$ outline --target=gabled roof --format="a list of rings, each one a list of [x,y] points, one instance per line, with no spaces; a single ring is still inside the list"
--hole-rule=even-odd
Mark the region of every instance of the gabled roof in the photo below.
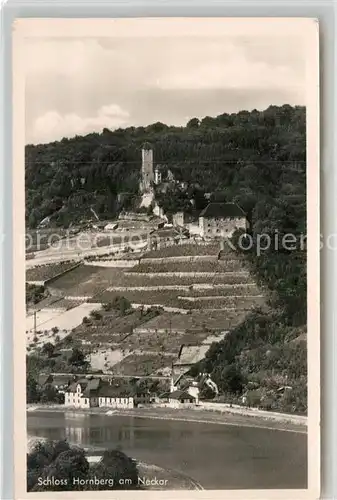
[[[46,385],[44,384],[50,383],[53,379],[53,377],[49,374],[42,374],[38,376],[38,384],[41,386]]]
[[[195,398],[188,393],[184,391],[180,390],[177,390],[169,394],[169,398],[178,400],[187,399],[194,400]]]
[[[241,217],[245,217],[246,215],[242,209],[237,204],[233,203],[219,203],[213,202],[209,203],[205,209],[203,209],[199,216],[207,218],[224,218]]]
[[[67,391],[67,392],[74,393],[77,391],[77,387],[79,383],[81,387],[81,391],[84,392],[88,384],[81,381],[76,381],[78,382],[74,382],[71,384],[70,385]]]
[[[84,396],[86,396],[87,397],[96,395],[96,394],[99,390],[101,384],[101,380],[97,378],[93,378],[95,379],[90,379],[88,380],[84,391],[83,392]]]
[[[97,396],[100,397],[113,397],[117,398],[124,397],[132,397],[131,391],[124,385],[117,385],[111,384],[107,382],[103,382],[100,386],[97,392]]]
[[[51,382],[53,386],[63,386],[68,385],[72,382],[74,382],[74,377],[71,375],[58,375],[52,377],[52,382]]]
[[[170,396],[170,392],[166,392],[162,393],[160,396],[159,394],[159,399],[168,399]]]

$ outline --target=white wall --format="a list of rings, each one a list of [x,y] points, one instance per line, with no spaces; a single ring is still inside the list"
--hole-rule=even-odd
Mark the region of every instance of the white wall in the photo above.
[[[89,398],[87,398],[83,397],[82,389],[81,388],[80,384],[78,384],[76,390],[76,392],[66,392],[65,395],[65,401],[64,405],[68,407],[81,408],[89,408],[90,406]]]
[[[99,407],[119,408],[123,409],[121,408],[129,409],[134,407],[134,399],[131,397],[116,398],[106,397],[100,397],[99,400]]]
[[[199,222],[200,229],[202,237],[230,237],[236,230],[241,228],[245,230],[247,229],[247,222],[245,217],[227,218],[226,219],[220,218],[208,218],[200,217]]]

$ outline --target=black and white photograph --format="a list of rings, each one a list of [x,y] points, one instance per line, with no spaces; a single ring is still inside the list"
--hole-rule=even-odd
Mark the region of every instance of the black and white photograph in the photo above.
[[[188,490],[285,490],[307,491],[310,487],[310,450],[317,450],[315,421],[309,444],[310,412],[319,402],[310,386],[315,368],[308,355],[310,341],[312,358],[319,361],[319,322],[314,316],[318,290],[309,281],[307,232],[316,230],[318,167],[315,161],[318,127],[315,92],[318,82],[318,23],[312,19],[107,19],[101,29],[85,31],[79,19],[61,29],[62,20],[23,38],[20,49],[24,78],[24,196],[25,320],[25,331],[16,331],[16,342],[26,346],[21,362],[22,406],[26,433],[24,455],[27,493],[129,490],[133,493]]]

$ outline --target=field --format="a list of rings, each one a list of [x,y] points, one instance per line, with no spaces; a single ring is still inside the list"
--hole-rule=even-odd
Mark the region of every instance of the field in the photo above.
[[[182,309],[217,309],[236,308],[237,310],[244,309],[249,309],[254,305],[262,305],[264,301],[263,297],[246,296],[237,296],[221,295],[221,291],[218,291],[217,295],[209,296],[205,292],[201,295],[189,296],[189,292],[171,290],[163,291],[142,291],[126,291],[119,293],[106,291],[101,294],[96,295],[92,300],[96,302],[108,303],[113,301],[114,299],[122,294],[126,298],[133,304],[156,305],[161,306],[172,307]]]
[[[141,262],[134,267],[104,267],[104,259],[101,266],[81,264],[53,281],[46,287],[51,296],[41,303],[45,315],[47,310],[52,315],[43,322],[46,326],[45,339],[50,338],[52,325],[71,332],[71,341],[78,342],[89,356],[92,369],[130,376],[169,373],[173,362],[177,362],[179,351],[182,345],[200,346],[200,352],[207,352],[208,344],[242,321],[252,308],[264,306],[265,299],[238,257],[226,249],[218,261],[219,245],[175,245],[144,254],[143,258],[165,259],[152,262]],[[58,274],[74,262],[48,265],[26,270],[31,281],[45,280]],[[120,309],[120,297],[125,297],[124,310]],[[139,309],[127,309],[129,304],[137,304]],[[74,311],[76,319],[64,316]],[[192,257],[187,261],[179,261],[179,257]],[[108,309],[101,308],[103,304],[110,305]],[[132,252],[124,256],[132,258]],[[80,306],[80,300],[86,300]],[[89,317],[83,322],[83,316]],[[98,314],[91,312],[98,309]]]
[[[133,267],[129,272],[142,273],[166,273],[171,272],[184,273],[188,272],[193,273],[220,273],[238,271],[242,271],[244,270],[242,262],[238,260],[214,261],[177,262],[171,262],[167,259],[166,262],[157,264],[153,263],[141,263],[137,266]]]
[[[174,285],[187,286],[192,286],[195,284],[246,284],[253,283],[248,274],[233,274],[223,275],[215,273],[211,276],[206,277],[201,275],[194,275],[174,276],[163,273],[154,276],[144,272],[139,274],[132,273],[129,268],[125,270],[118,268],[105,268],[87,265],[81,265],[72,271],[54,281],[52,285],[53,290],[57,290],[68,296],[84,296],[91,297],[113,286],[118,287],[137,287]]]
[[[171,331],[175,332],[198,331],[208,331],[210,332],[227,330],[242,320],[246,314],[244,311],[237,312],[209,311],[201,311],[203,310],[190,314],[179,314],[165,313],[147,322],[145,326],[148,331]]]
[[[132,333],[133,329],[138,327],[155,317],[156,313],[151,311],[146,312],[130,310],[123,314],[121,314],[116,311],[106,313],[105,311],[99,310],[101,317],[98,319],[90,318],[90,323],[86,324],[81,324],[76,327],[73,332],[74,338],[85,341],[91,340],[97,345],[102,343],[110,345],[120,343]]]
[[[69,334],[70,331],[82,322],[84,316],[88,315],[93,310],[98,307],[96,304],[82,304],[66,311],[62,311],[58,309],[42,309],[32,314],[28,314],[26,317],[26,324],[27,346],[31,347],[41,347],[44,343],[56,341],[56,336],[57,334],[60,340]]]
[[[27,269],[26,274],[26,281],[46,281],[75,266],[75,262],[71,261],[64,261],[66,262],[55,263],[38,266],[30,269]]]
[[[30,310],[51,309],[60,310],[64,311],[72,309],[83,303],[83,301],[73,300],[69,300],[62,297],[58,297],[50,295],[45,298],[36,304],[30,305],[29,308]]]
[[[42,244],[48,246],[54,242],[59,241],[60,238],[63,238],[69,234],[68,230],[60,228],[45,228],[47,229],[31,230],[26,231],[26,245],[28,249],[31,245],[38,246]]]
[[[162,353],[154,354],[134,355],[130,355],[124,358],[122,362],[117,364],[112,367],[111,372],[117,375],[141,376],[150,375],[159,375],[163,373],[163,370],[171,365],[175,358],[174,356],[166,356]]]
[[[147,252],[144,254],[144,258],[161,258],[166,257],[185,256],[208,255],[215,255],[219,252],[220,248],[219,244],[200,245],[196,244],[184,244],[182,245],[174,245]]]

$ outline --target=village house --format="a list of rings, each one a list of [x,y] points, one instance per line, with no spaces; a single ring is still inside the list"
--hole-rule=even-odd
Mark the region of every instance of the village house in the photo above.
[[[242,209],[235,203],[220,203],[211,202],[207,206],[199,215],[199,221],[200,233],[202,237],[209,239],[224,237],[231,237],[235,230],[240,229],[247,230],[247,220],[246,215]]]
[[[171,397],[171,395],[178,391],[185,393],[194,398],[194,403],[197,404],[199,403],[199,395],[200,391],[199,384],[193,377],[188,376],[185,374],[180,374],[175,380],[173,372],[170,387],[170,391],[169,400]]]
[[[74,383],[75,377],[71,375],[60,375],[44,374],[40,374],[37,380],[39,389],[42,389],[50,385],[56,389],[59,393],[63,393],[67,390],[71,383]]]
[[[50,374],[40,374],[37,378],[37,382],[38,386],[40,389],[45,387],[47,385],[51,384],[53,379],[52,375]]]
[[[171,393],[170,393],[168,398],[169,406],[173,407],[174,408],[178,408],[186,406],[189,406],[193,404],[196,404],[196,399],[190,394],[187,391],[177,390]]]
[[[66,375],[54,375],[51,384],[59,393],[63,393],[67,390],[70,385],[70,384],[74,382],[75,377]]]
[[[65,394],[65,406],[69,407],[82,408],[100,407],[128,409],[134,407],[134,398],[131,392],[124,387],[115,385],[110,382],[103,381],[100,379],[80,379],[80,380],[71,384]]]
[[[182,212],[178,212],[174,214],[173,214],[172,218],[173,226],[177,226],[184,227],[184,212],[180,211]]]
[[[135,407],[145,405],[147,405],[151,403],[153,398],[150,393],[140,389],[136,388],[133,392],[134,405]]]

